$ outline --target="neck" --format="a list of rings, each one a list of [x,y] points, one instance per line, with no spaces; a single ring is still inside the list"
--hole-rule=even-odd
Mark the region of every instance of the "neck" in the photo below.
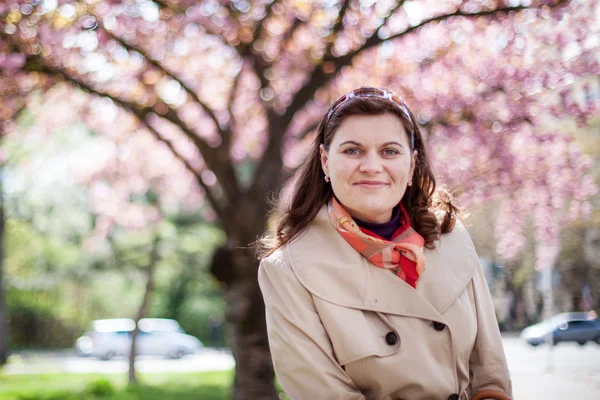
[[[374,223],[367,221],[362,220],[358,218],[354,217],[353,218],[358,226],[363,229],[365,229],[387,240],[390,240],[394,233],[398,228],[401,224],[401,220],[402,222],[400,207],[398,206],[392,210],[391,217],[387,222],[381,223]]]
[[[342,205],[348,212],[353,219],[362,221],[366,223],[373,224],[382,224],[387,223],[393,219],[397,208],[395,208],[386,213],[375,216],[371,216],[360,213],[350,209]]]

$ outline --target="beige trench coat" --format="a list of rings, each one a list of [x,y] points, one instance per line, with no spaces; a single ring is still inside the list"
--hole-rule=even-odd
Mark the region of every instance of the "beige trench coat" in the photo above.
[[[511,396],[511,383],[489,291],[470,237],[462,225],[458,223],[453,232],[442,236],[434,250],[425,250],[426,270],[419,279],[416,290],[386,270],[373,266],[347,243],[332,226],[324,206],[304,235],[260,261],[259,282],[264,297],[270,347],[277,376],[286,393],[294,400],[356,399],[397,400],[468,400],[474,394],[484,390],[492,390]]]

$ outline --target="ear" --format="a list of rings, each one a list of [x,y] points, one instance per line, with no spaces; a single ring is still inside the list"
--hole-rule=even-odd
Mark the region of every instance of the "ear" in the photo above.
[[[411,165],[410,170],[409,181],[412,181],[416,165],[417,160],[418,152],[417,150],[414,150],[411,159]]]
[[[319,148],[321,161],[321,165],[324,173],[327,176],[329,176],[328,163],[328,154],[323,144],[321,144]]]

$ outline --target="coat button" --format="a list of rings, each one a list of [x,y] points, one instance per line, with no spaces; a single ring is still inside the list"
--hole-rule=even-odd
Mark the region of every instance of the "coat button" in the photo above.
[[[446,325],[440,322],[433,322],[433,326],[436,331],[441,331],[445,329]]]
[[[449,396],[448,399],[449,400],[459,400],[459,395],[457,394],[453,394]]]
[[[393,345],[397,344],[399,340],[398,336],[396,332],[391,331],[387,333],[385,337],[386,343],[389,345]]]

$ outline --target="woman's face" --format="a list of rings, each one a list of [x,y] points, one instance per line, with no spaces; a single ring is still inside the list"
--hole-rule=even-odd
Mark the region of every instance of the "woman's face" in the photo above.
[[[391,114],[381,115],[357,115],[346,118],[339,127],[327,152],[322,144],[320,151],[322,168],[325,174],[330,177],[334,194],[347,211],[354,217],[367,222],[382,223],[389,221],[394,207],[399,204],[412,177],[417,151],[411,152],[408,136],[399,117]]]

